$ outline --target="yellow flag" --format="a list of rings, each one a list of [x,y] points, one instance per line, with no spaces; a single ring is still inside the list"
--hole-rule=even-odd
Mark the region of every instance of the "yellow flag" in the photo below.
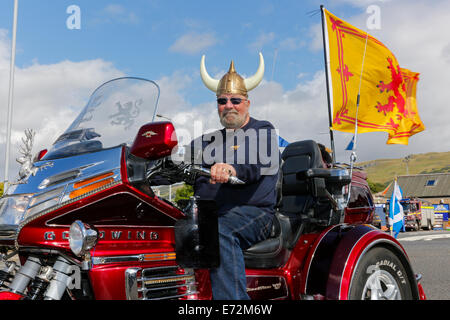
[[[418,73],[416,78],[409,70],[401,69],[397,60],[393,53],[379,41],[375,38],[340,19],[324,9],[325,24],[326,28],[329,64],[329,76],[331,83],[331,91],[333,110],[332,130],[354,133],[356,121],[358,125],[358,133],[381,131],[388,132],[387,144],[408,144],[408,137],[425,129],[418,114],[415,95]],[[357,102],[358,92],[360,92],[360,103],[357,111]],[[409,96],[406,88],[411,84]],[[404,79],[410,79],[409,85]]]
[[[416,96],[416,92],[417,84],[419,80],[419,73],[410,71],[409,69],[401,68],[402,75],[405,83],[406,91],[406,114],[409,119],[412,123],[410,130],[406,134],[408,138],[411,135],[425,130],[425,127],[422,122],[420,118],[417,106]],[[401,138],[402,133],[399,130],[397,133],[398,138]],[[396,137],[391,138],[395,139]]]

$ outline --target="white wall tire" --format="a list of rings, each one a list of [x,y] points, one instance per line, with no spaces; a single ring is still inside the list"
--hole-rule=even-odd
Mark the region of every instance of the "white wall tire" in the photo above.
[[[349,295],[349,300],[409,300],[413,299],[413,295],[405,267],[398,257],[391,251],[384,247],[375,247],[367,252],[360,260],[352,278]]]

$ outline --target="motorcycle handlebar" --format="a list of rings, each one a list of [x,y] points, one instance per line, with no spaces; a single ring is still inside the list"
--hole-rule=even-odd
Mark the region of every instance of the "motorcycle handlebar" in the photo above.
[[[210,170],[199,166],[190,164],[186,164],[182,162],[177,164],[173,162],[168,159],[163,159],[149,169],[147,169],[146,175],[146,179],[149,181],[153,179],[158,180],[160,177],[162,182],[165,179],[173,183],[182,181],[186,182],[190,180],[192,184],[194,178],[195,180],[195,175],[200,175],[205,176],[210,178],[211,174]],[[234,185],[239,184],[245,184],[245,182],[234,176],[230,176],[226,182]]]
[[[194,167],[190,170],[204,176],[211,177],[211,173],[210,170],[202,167]],[[230,176],[228,180],[228,183],[233,184],[245,184],[245,182],[234,176]]]

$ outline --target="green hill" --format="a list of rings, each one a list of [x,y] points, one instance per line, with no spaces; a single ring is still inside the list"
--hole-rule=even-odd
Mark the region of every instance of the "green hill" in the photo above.
[[[409,161],[407,161],[403,158],[397,159],[381,159],[357,163],[357,165],[364,168],[368,175],[368,179],[372,182],[386,185],[392,181],[395,176],[410,174],[411,175],[415,174],[440,173],[450,172],[450,152],[434,152],[430,153],[409,155]]]

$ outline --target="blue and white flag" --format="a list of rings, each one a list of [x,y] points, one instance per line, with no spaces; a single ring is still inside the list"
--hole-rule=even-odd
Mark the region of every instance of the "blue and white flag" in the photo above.
[[[346,148],[345,150],[347,150],[352,151],[354,148],[354,142],[355,136],[353,136],[350,142]]]
[[[404,230],[404,215],[403,208],[400,202],[402,198],[402,192],[400,187],[395,179],[394,186],[390,202],[389,211],[389,216],[390,224],[394,234],[394,236],[396,239],[400,231]]]
[[[284,139],[280,136],[278,137],[279,139],[279,147],[287,147],[289,144],[289,142]]]

